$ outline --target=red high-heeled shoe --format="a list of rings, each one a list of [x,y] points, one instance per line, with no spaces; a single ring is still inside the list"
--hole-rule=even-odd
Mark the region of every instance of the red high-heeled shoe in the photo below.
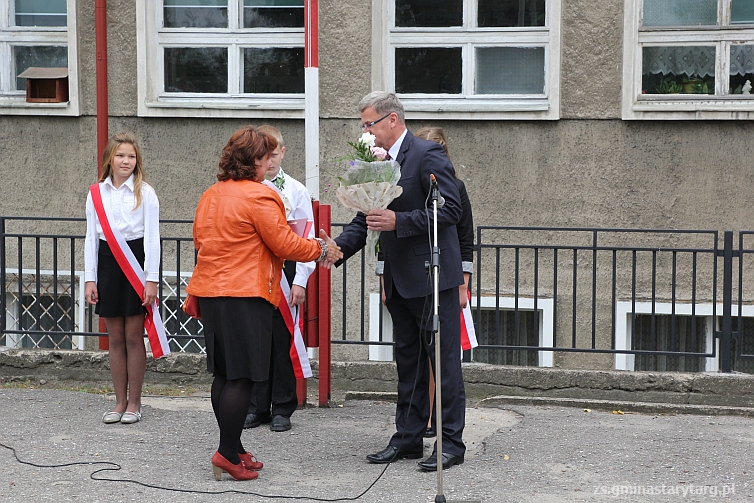
[[[213,455],[211,462],[213,466],[213,470],[216,480],[221,480],[223,471],[227,473],[236,481],[246,480],[252,480],[257,478],[259,474],[255,471],[251,471],[246,468],[243,462],[234,465],[218,452]]]
[[[239,453],[238,455],[242,462],[248,470],[260,470],[264,467],[263,463],[258,461],[251,453],[247,452],[243,454]]]

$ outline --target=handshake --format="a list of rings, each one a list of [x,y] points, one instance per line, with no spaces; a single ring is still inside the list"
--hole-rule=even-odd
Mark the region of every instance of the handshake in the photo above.
[[[328,236],[326,232],[322,229],[320,229],[319,237],[322,241],[320,242],[324,244],[323,257],[318,262],[325,268],[329,269],[339,260],[344,257],[340,248],[334,240]]]

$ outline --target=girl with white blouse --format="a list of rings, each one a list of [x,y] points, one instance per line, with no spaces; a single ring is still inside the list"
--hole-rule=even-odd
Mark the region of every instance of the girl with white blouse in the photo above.
[[[103,153],[102,174],[99,181],[102,201],[110,216],[110,226],[120,232],[145,272],[146,285],[143,291],[136,292],[116,261],[107,242],[94,206],[91,193],[88,194],[86,205],[87,229],[85,244],[85,295],[88,303],[95,306],[95,311],[105,322],[109,340],[109,359],[116,401],[114,408],[103,415],[103,423],[137,423],[141,418],[141,395],[146,367],[146,353],[144,339],[145,307],[156,300],[159,278],[160,248],[159,223],[159,203],[154,189],[146,183],[140,150],[132,133],[120,133],[110,138]]]

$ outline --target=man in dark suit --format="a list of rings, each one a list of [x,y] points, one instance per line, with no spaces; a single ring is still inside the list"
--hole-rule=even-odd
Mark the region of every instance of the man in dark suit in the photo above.
[[[396,409],[396,431],[385,450],[366,456],[371,463],[385,463],[404,458],[415,459],[423,457],[423,438],[428,418],[428,354],[434,364],[435,353],[432,329],[433,301],[433,284],[428,266],[432,249],[432,229],[431,174],[436,178],[440,193],[445,201],[437,215],[440,271],[439,285],[440,297],[439,317],[441,345],[443,469],[464,462],[465,447],[462,438],[465,421],[465,392],[461,372],[459,298],[458,287],[463,281],[460,252],[456,229],[462,210],[452,165],[441,146],[434,142],[416,138],[405,127],[403,105],[393,93],[375,91],[364,97],[359,104],[362,130],[376,136],[375,145],[383,148],[402,166],[399,184],[404,190],[385,210],[373,210],[367,214],[359,213],[335,240],[344,254],[344,261],[365,245],[367,229],[380,231],[380,252],[384,259],[384,284],[387,307],[392,317],[398,378],[398,401]],[[425,470],[437,470],[436,446],[434,452],[418,466]]]

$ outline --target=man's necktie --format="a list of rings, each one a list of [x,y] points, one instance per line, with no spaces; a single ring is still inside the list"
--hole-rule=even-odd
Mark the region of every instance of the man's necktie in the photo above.
[[[283,176],[277,176],[277,177],[272,180],[272,181],[279,190],[282,190],[284,186],[285,180]]]

